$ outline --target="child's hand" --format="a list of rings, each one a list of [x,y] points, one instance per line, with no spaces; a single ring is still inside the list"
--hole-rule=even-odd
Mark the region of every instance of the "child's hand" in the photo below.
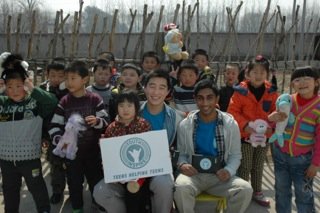
[[[181,173],[185,175],[190,177],[199,173],[198,172],[191,164],[184,164],[182,165],[181,165],[179,169]]]
[[[248,125],[244,128],[244,131],[249,134],[255,133],[255,130]]]
[[[273,133],[273,129],[268,127],[265,134],[269,135]]]
[[[170,76],[176,79],[177,79],[177,73],[179,68],[178,66],[176,70],[174,70],[174,68],[175,67],[171,66],[171,70],[169,74]]]
[[[85,116],[85,120],[87,124],[91,126],[95,126],[96,125],[98,120],[95,116],[91,115],[86,117]]]
[[[272,112],[268,117],[268,120],[272,122],[279,122],[283,121],[287,118],[287,114],[283,112],[279,112],[275,111],[276,112]]]
[[[34,86],[32,80],[30,78],[26,78],[24,82],[25,90],[31,92],[34,88]]]
[[[317,171],[319,170],[319,167],[317,167],[312,164],[308,167],[308,168],[305,173],[306,173],[306,177],[313,178],[317,175]]]
[[[221,169],[217,171],[216,175],[220,181],[224,181],[222,182],[229,180],[231,176],[230,175],[229,171],[225,169]]]

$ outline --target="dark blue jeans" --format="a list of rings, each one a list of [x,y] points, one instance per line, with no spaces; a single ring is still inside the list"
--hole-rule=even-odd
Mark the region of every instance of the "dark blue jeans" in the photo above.
[[[278,147],[274,146],[273,153],[274,166],[275,174],[275,182],[276,204],[276,211],[279,213],[291,213],[291,209],[292,191],[291,187],[293,182],[295,197],[296,197],[295,201],[297,208],[298,213],[311,213],[315,212],[314,198],[313,187],[313,179],[305,177],[305,172],[310,165],[311,164],[312,154],[311,152],[300,156],[293,157],[286,153],[283,153]]]
[[[20,190],[22,182],[22,177],[24,178],[27,186],[35,202],[38,212],[50,212],[50,206],[48,193],[44,179],[43,179],[41,163],[40,159],[33,160],[17,161],[15,163],[11,161],[0,160],[0,165],[3,179],[2,180],[4,201],[5,207],[5,213],[19,213],[20,194]]]

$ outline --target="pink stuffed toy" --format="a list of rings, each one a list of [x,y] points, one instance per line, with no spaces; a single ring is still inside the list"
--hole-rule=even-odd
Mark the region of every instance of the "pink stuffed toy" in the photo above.
[[[66,122],[65,130],[64,134],[62,136],[58,135],[53,138],[53,144],[57,146],[56,147],[53,151],[54,154],[63,158],[66,157],[67,159],[74,160],[76,157],[76,153],[78,149],[77,144],[79,132],[82,131],[86,130],[85,123],[85,122],[81,115],[77,114],[72,114],[69,118],[67,124]],[[58,143],[55,142],[58,141]]]
[[[267,122],[261,119],[257,119],[257,120],[249,122],[249,127],[251,127],[255,132],[251,134],[248,142],[254,147],[256,147],[260,145],[261,147],[265,147],[266,145],[266,136],[265,134],[269,125],[268,124]]]

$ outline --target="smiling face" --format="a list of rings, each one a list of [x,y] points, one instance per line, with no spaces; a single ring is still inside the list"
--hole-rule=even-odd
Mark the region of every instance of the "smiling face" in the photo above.
[[[23,79],[10,79],[6,81],[6,93],[9,98],[16,102],[19,102],[24,99],[27,93],[26,92],[24,89],[24,82],[21,80]]]
[[[164,78],[158,77],[154,77],[150,79],[144,89],[148,102],[149,105],[156,106],[162,106],[167,95],[168,95],[169,91],[167,80]]]
[[[212,89],[208,88],[206,88],[199,90],[199,91],[195,97],[195,100],[198,107],[200,111],[200,115],[203,119],[204,120],[213,120],[216,116],[216,106],[218,103],[219,99],[220,98],[216,96]]]
[[[302,97],[307,99],[312,98],[317,91],[314,90],[316,89],[314,88],[319,87],[319,79],[317,80],[315,80],[315,78],[308,76],[302,76],[304,77],[299,77],[294,79],[291,83],[292,88]]]
[[[268,73],[266,69],[261,65],[257,64],[252,69],[248,71],[247,76],[246,76],[250,82],[250,83],[253,87],[257,88],[263,85],[264,83],[268,78]]]

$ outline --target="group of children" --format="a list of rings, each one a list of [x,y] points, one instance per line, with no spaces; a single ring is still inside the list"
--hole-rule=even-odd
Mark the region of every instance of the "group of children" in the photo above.
[[[142,103],[149,100],[149,106],[156,108],[160,94],[166,96],[166,102],[177,111],[181,111],[186,114],[197,108],[194,98],[194,88],[197,82],[207,78],[216,83],[214,73],[209,69],[208,56],[205,50],[199,49],[192,54],[192,58],[181,62],[176,74],[164,86],[177,82],[168,93],[162,84],[153,84],[149,77],[152,72],[162,72],[160,60],[156,53],[152,51],[144,53],[140,67],[129,63],[122,66],[119,75],[114,66],[114,56],[107,52],[101,53],[93,66],[93,83],[88,86],[90,79],[90,72],[85,62],[75,61],[66,67],[58,60],[47,66],[48,80],[40,85],[40,88],[34,86],[25,69],[21,65],[21,59],[17,58],[2,65],[4,69],[0,77],[4,82],[6,94],[0,97],[0,160],[5,208],[5,212],[19,212],[19,204],[21,181],[23,176],[35,201],[38,213],[50,212],[50,203],[55,204],[63,200],[63,193],[67,180],[73,212],[83,212],[83,201],[82,194],[85,177],[92,194],[103,178],[99,141],[100,137],[112,137],[166,128],[169,133],[172,129],[164,125],[165,110],[152,114]],[[295,92],[291,97],[292,103],[291,111],[295,116],[295,122],[285,128],[285,146],[281,147],[276,143],[272,145],[275,165],[275,178],[276,208],[277,212],[291,212],[291,185],[294,184],[298,212],[315,212],[312,184],[320,165],[320,99],[318,94],[320,82],[319,73],[311,67],[296,68],[291,77],[291,85]],[[253,147],[248,139],[254,131],[248,124],[257,119],[263,119],[270,124],[266,133],[267,137],[271,136],[275,123],[285,119],[286,115],[276,110],[276,102],[278,95],[275,78],[269,82],[271,71],[269,61],[264,57],[259,55],[250,61],[244,71],[244,79],[239,79],[240,71],[240,64],[233,63],[227,64],[224,74],[225,85],[220,90],[219,109],[231,114],[237,122],[241,133],[241,143],[242,159],[237,175],[245,180],[250,181],[254,192],[252,198],[261,205],[269,206],[270,202],[262,193],[262,180],[263,166],[269,146],[263,147]],[[86,128],[78,137],[76,158],[72,160],[59,158],[52,153],[54,146],[52,140],[63,134],[66,122],[73,113],[79,113],[85,121]],[[49,142],[48,157],[51,167],[51,184],[53,193],[50,199],[43,179],[40,159],[41,153],[41,143],[44,140]],[[173,141],[174,132],[168,140]]]

